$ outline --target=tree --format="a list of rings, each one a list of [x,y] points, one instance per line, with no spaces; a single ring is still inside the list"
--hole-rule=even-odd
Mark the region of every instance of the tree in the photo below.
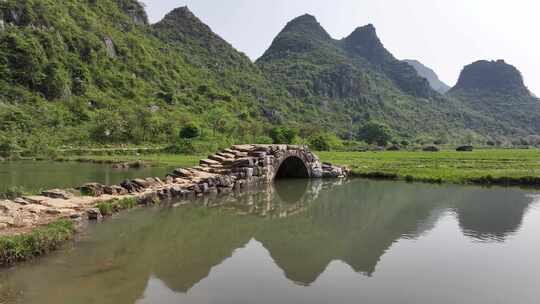
[[[380,146],[385,146],[392,138],[390,129],[386,125],[374,122],[369,122],[360,127],[358,134],[358,139],[366,142],[370,144],[376,144]]]
[[[200,136],[200,130],[198,126],[196,124],[192,123],[188,123],[187,125],[183,126],[181,130],[180,131],[180,135],[179,133],[180,138],[185,139],[191,139],[196,138]]]
[[[295,130],[290,128],[284,127],[275,127],[277,128],[273,128],[270,132],[270,136],[272,139],[274,144],[293,144],[298,136],[298,132]]]
[[[217,134],[217,132],[226,133],[230,128],[230,127],[236,120],[225,108],[221,107],[216,107],[208,112],[207,116],[207,120],[209,124],[212,128],[214,138]]]

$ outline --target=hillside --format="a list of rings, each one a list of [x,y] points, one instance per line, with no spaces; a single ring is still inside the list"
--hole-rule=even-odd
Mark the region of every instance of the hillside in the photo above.
[[[427,79],[431,87],[436,91],[442,94],[446,93],[451,87],[449,86],[439,79],[438,75],[430,68],[424,65],[420,62],[416,60],[402,60],[412,66],[417,72],[419,76],[423,77],[423,78]]]
[[[373,121],[388,124],[395,139],[427,141],[443,137],[457,141],[473,132],[476,137],[525,135],[538,133],[534,99],[521,87],[512,92],[521,94],[517,103],[532,103],[530,108],[520,108],[518,115],[505,116],[502,107],[482,107],[470,102],[475,86],[486,90],[474,71],[445,96],[438,93],[407,63],[397,60],[384,46],[372,25],[357,28],[351,35],[341,40],[333,39],[312,15],[301,16],[288,23],[262,57],[254,63],[215,33],[184,6],[174,10],[157,23],[150,25],[143,7],[135,0],[72,0],[61,3],[48,0],[7,0],[0,3],[0,156],[21,150],[28,154],[40,154],[49,148],[109,145],[167,145],[179,142],[179,136],[198,136],[197,142],[209,150],[241,142],[268,142],[270,131],[275,125],[296,128],[304,139],[325,132],[334,133],[342,139],[354,139],[360,125]],[[502,73],[499,80],[492,80],[496,86],[510,76],[510,83],[520,83],[512,71]],[[189,126],[187,133],[179,132]]]
[[[3,26],[0,30],[0,139],[5,146],[39,149],[43,147],[65,145],[91,145],[95,143],[164,143],[176,140],[181,127],[189,123],[200,125],[207,136],[221,134],[219,141],[243,141],[263,133],[268,120],[263,117],[263,109],[279,109],[279,97],[252,62],[216,35],[185,8],[173,11],[160,23],[150,26],[143,8],[134,0],[109,0],[97,1],[71,0],[67,4],[54,1],[23,0],[0,1],[0,16]]]
[[[463,102],[468,111],[475,111],[498,122],[502,125],[501,130],[494,130],[491,133],[515,137],[536,134],[540,134],[540,100],[533,96],[525,85],[522,75],[518,69],[502,60],[492,61],[481,60],[465,66],[461,73],[457,84],[449,91],[448,95]]]

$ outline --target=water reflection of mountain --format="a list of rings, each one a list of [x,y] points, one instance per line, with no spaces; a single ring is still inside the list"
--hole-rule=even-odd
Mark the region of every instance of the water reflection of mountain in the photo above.
[[[493,189],[476,189],[463,192],[460,197],[456,197],[455,207],[458,215],[460,226],[464,234],[480,241],[491,241],[502,242],[510,235],[518,231],[522,223],[523,217],[532,201],[531,197],[524,195],[522,191],[513,189],[495,188]]]
[[[397,240],[404,238],[416,238],[435,226],[440,216],[450,209],[455,210],[464,234],[477,239],[502,241],[509,234],[519,229],[523,216],[532,200],[519,190],[450,186],[439,186],[354,180],[340,185],[324,182],[288,181],[287,187],[256,189],[231,198],[199,201],[198,206],[137,211],[96,227],[88,240],[79,243],[75,249],[46,260],[35,266],[22,267],[12,274],[0,273],[0,281],[8,282],[1,287],[26,286],[26,297],[38,299],[37,303],[74,302],[82,297],[93,299],[93,303],[131,303],[142,296],[149,279],[154,275],[173,291],[185,293],[210,274],[212,268],[220,264],[253,239],[262,243],[287,278],[297,283],[306,285],[314,282],[333,260],[342,260],[357,272],[372,276],[381,257]],[[47,280],[34,280],[30,278],[47,278]],[[58,288],[57,292],[51,292],[51,288]]]

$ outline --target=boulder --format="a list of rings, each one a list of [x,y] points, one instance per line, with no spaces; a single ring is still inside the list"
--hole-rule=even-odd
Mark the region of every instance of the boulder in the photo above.
[[[87,215],[89,220],[98,220],[102,218],[102,215],[99,209],[95,208],[93,208],[88,210],[87,211]]]
[[[22,207],[20,205],[12,201],[8,200],[2,200],[4,201],[0,201],[0,212],[2,212],[6,214],[10,214],[15,213]]]
[[[145,189],[150,187],[151,185],[152,187],[152,182],[144,179],[138,179],[140,178],[132,180],[132,182],[139,186],[139,189]]]
[[[438,152],[441,150],[438,147],[434,146],[427,146],[423,148],[423,151],[428,152]]]
[[[31,204],[41,204],[48,199],[47,197],[43,196],[27,196],[23,197],[24,200]]]
[[[87,183],[79,188],[79,189],[83,195],[94,196],[96,197],[104,194],[103,190],[104,186],[98,183]]]
[[[472,152],[474,149],[474,147],[470,145],[464,145],[466,146],[461,146],[456,149],[456,151],[461,152]]]
[[[65,199],[65,200],[73,198],[74,195],[73,194],[66,191],[66,190],[57,189],[53,189],[51,190],[47,190],[42,192],[42,194],[43,196],[55,199]]]
[[[22,198],[17,198],[13,201],[16,203],[22,205],[28,205],[31,203]]]
[[[11,216],[0,215],[0,224],[4,224],[3,227],[7,227],[15,225],[15,218]]]
[[[124,195],[128,194],[128,190],[120,186],[114,185],[112,186],[106,186],[102,189],[104,189],[104,193],[110,195]]]

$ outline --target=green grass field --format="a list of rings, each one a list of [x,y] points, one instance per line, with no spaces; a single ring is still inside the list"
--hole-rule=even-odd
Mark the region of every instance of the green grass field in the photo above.
[[[486,149],[472,152],[443,151],[435,153],[431,152],[372,152],[358,153],[320,152],[319,155],[323,161],[346,166],[352,169],[355,175],[364,176],[384,176],[407,180],[435,182],[499,184],[537,184],[540,180],[540,149]]]
[[[323,162],[350,167],[356,176],[387,178],[414,181],[460,183],[499,184],[540,185],[540,149],[484,149],[471,152],[442,151],[437,153],[429,152],[388,151],[382,152],[317,152]],[[197,165],[199,160],[206,157],[205,155],[143,155],[139,156],[88,156],[83,158],[102,160],[133,161],[140,160],[162,165],[185,167]]]

